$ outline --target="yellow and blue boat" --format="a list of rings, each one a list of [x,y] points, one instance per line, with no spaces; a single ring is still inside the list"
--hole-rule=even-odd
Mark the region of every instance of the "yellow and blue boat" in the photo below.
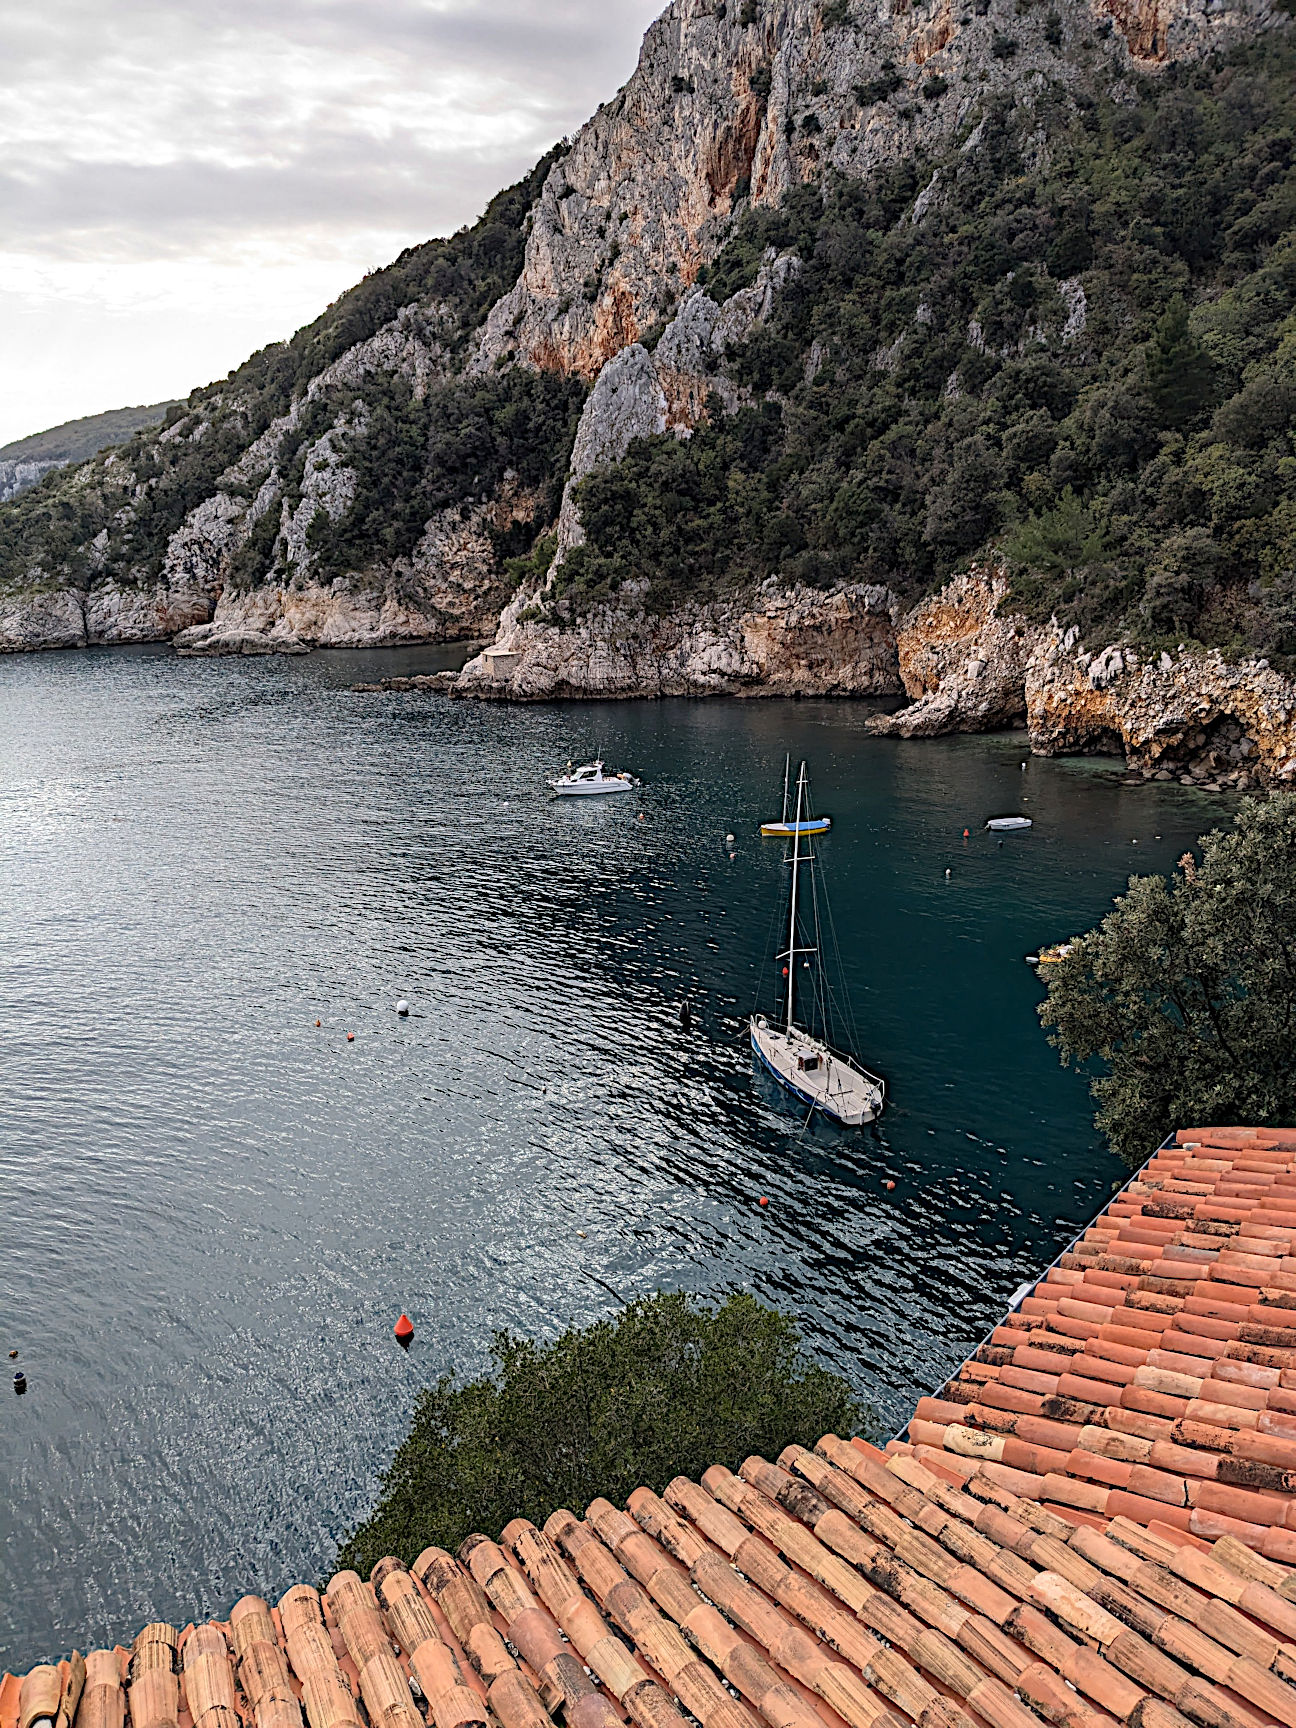
[[[831,818],[823,816],[789,820],[788,812],[790,755],[785,758],[785,777],[782,816],[780,820],[761,823],[760,835],[768,837],[791,838],[798,835],[812,835],[824,833],[831,827]]]

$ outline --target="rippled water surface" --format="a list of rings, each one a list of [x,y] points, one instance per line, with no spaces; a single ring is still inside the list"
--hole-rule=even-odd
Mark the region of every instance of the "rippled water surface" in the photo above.
[[[325,1573],[338,1537],[365,1511],[420,1385],[443,1370],[478,1371],[494,1328],[547,1335],[654,1288],[751,1289],[800,1315],[811,1346],[869,1396],[888,1430],[978,1342],[1018,1283],[1050,1260],[1097,1208],[1119,1171],[1094,1142],[1083,1083],[1059,1069],[1033,1015],[1039,988],[1022,955],[1100,916],[1131,868],[1165,868],[1219,809],[1178,788],[1121,789],[1095,763],[1029,763],[1021,735],[898,744],[866,737],[862,705],[723,701],[508,707],[349,692],[350,681],[431,663],[425,655],[318,654],[304,660],[203,663],[143,649],[0,660],[0,1195],[0,1344],[19,1351],[31,1390],[0,1405],[0,1657],[14,1666],[133,1634],[144,1620],[220,1613],[247,1588],[269,1593]],[[892,1103],[877,1130],[810,1130],[753,1074],[737,1018],[751,1007],[781,873],[781,849],[754,832],[777,805],[784,749],[807,756],[834,832],[820,844],[866,1059],[889,1078]],[[642,795],[590,804],[551,801],[545,776],[596,747],[645,778]],[[999,846],[980,824],[1021,806],[1037,826]],[[408,1356],[390,1335],[402,1307],[418,1327]],[[687,994],[696,1024],[682,1037],[677,1012]]]

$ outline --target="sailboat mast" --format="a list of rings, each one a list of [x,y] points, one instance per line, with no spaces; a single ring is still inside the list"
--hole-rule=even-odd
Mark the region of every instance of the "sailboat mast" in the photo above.
[[[800,828],[805,766],[803,761],[799,771],[794,828],[794,847],[792,863],[791,894],[788,946],[788,987],[786,1029],[790,1033],[793,1026],[795,994],[796,960],[796,924],[798,885]]]

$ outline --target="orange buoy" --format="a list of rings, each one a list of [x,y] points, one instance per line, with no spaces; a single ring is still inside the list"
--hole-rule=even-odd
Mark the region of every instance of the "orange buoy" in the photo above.
[[[394,1334],[398,1342],[407,1346],[414,1336],[413,1324],[406,1313],[402,1312],[394,1326]]]
[[[759,1205],[762,1207],[767,1207],[769,1203],[768,1198],[769,1197],[761,1196],[759,1200]]]
[[[315,1023],[316,1028],[320,1028],[322,1023],[318,1017]]]
[[[348,1032],[346,1035],[348,1042],[354,1041],[355,1035],[353,1032]]]
[[[896,1185],[895,1184],[894,1180],[888,1179],[885,1184],[885,1187],[888,1192],[894,1191]]]
[[[966,839],[970,837],[970,831],[966,826],[963,832],[963,838]]]
[[[782,967],[782,975],[787,978],[789,970],[787,966]]]

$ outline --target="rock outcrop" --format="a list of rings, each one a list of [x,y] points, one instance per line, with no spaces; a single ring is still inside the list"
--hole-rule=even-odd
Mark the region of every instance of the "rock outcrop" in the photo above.
[[[248,589],[224,589],[211,612],[175,638],[178,652],[209,655],[303,651],[315,647],[374,647],[466,639],[494,633],[505,591],[495,567],[490,531],[509,511],[498,502],[463,515],[449,510],[430,518],[412,556],[385,568],[320,582],[307,575],[274,585],[262,583]],[[527,506],[516,492],[507,503],[516,510]]]
[[[8,501],[35,484],[48,472],[65,465],[62,461],[52,460],[0,460],[0,503]]]
[[[1146,778],[1174,780],[1218,790],[1273,784],[1296,785],[1296,683],[1258,660],[1229,664],[1216,651],[1203,655],[1182,652],[1143,659],[1132,648],[1113,646],[1093,656],[1065,647],[1066,638],[1054,629],[1045,634],[1032,657],[1026,682],[1026,710],[1033,750],[1044,755],[1103,750],[1123,757],[1131,769]]]
[[[899,676],[912,705],[891,716],[878,716],[872,723],[877,730],[904,737],[932,736],[955,731],[983,731],[1012,724],[1026,713],[1025,683],[1035,633],[1019,618],[1000,614],[1009,586],[1002,573],[974,568],[895,621],[895,641]]]
[[[889,591],[881,587],[860,585],[828,593],[807,587],[784,588],[770,581],[750,597],[679,608],[660,617],[644,613],[640,595],[624,591],[616,605],[597,605],[570,627],[527,621],[514,624],[505,647],[496,644],[468,663],[454,686],[456,693],[527,700],[559,696],[620,697],[719,694],[758,695],[888,695],[900,692]]]
[[[1083,753],[1111,755],[1140,777],[1181,781],[1215,790],[1296,783],[1296,683],[1258,660],[1229,664],[1218,653],[1141,656],[1135,648],[1111,644],[1089,653],[1073,631],[1031,624],[1007,608],[1008,582],[1000,570],[974,569],[895,620],[897,670],[912,704],[896,713],[871,717],[870,730],[887,736],[920,737],[955,731],[981,731],[1025,721],[1034,753],[1044,755]]]
[[[122,645],[165,640],[211,617],[213,599],[203,588],[174,581],[131,588],[110,581],[87,591],[68,588],[50,589],[13,600],[0,593],[0,651],[31,651],[52,648]]]

